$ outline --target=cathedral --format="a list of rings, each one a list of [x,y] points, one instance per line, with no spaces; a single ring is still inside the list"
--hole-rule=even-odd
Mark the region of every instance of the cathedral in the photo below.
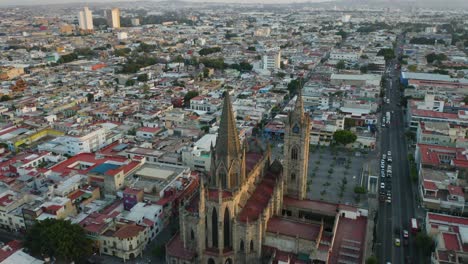
[[[317,201],[306,200],[307,186],[310,122],[309,116],[304,112],[302,99],[299,95],[293,110],[288,115],[285,121],[284,161],[272,160],[270,147],[253,140],[240,141],[236,125],[229,94],[225,98],[215,147],[211,146],[211,170],[207,177],[200,178],[199,191],[191,197],[187,198],[179,208],[180,231],[166,244],[166,262],[170,264],[186,264],[190,263],[213,264],[256,263],[341,263],[362,263],[365,247],[366,211],[350,206]],[[341,230],[340,236],[334,234]],[[341,254],[344,249],[347,254]]]

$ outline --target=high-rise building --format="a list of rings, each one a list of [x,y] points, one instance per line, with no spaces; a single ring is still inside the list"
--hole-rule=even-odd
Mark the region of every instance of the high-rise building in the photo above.
[[[88,31],[92,31],[93,29],[93,22],[92,13],[89,9],[88,7],[84,7],[84,10],[79,12],[79,17],[78,15],[79,21],[79,28],[82,30]]]
[[[107,16],[108,26],[114,28],[120,28],[120,12],[119,8],[114,8],[109,11],[111,12],[107,12]]]
[[[266,54],[264,54],[262,59],[263,67],[264,70],[275,70],[280,68],[281,56],[281,51],[273,51]]]

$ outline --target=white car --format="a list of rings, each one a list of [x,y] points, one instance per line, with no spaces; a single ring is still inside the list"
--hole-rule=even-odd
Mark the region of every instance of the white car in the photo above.
[[[386,161],[385,160],[387,156],[385,153],[383,154],[382,155],[382,161]]]
[[[381,182],[381,186],[380,184],[381,189],[385,189],[385,183]]]
[[[387,155],[390,156],[391,156],[391,152],[392,151],[388,150]]]

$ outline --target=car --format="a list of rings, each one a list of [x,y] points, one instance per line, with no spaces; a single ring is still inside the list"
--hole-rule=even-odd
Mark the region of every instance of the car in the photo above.
[[[384,169],[385,168],[385,164],[383,163],[381,163],[381,168]]]
[[[390,157],[388,157],[387,160],[388,162],[392,162],[392,158]]]
[[[387,153],[388,156],[391,156],[391,150],[388,150]]]
[[[387,196],[386,203],[391,203],[391,196],[389,199]]]
[[[387,156],[385,153],[383,154],[382,155],[382,161],[386,161],[385,160]]]
[[[385,189],[385,183],[383,182],[381,182],[380,188],[383,189]]]
[[[399,238],[395,238],[395,246],[400,247],[401,246],[401,242]]]
[[[405,238],[409,238],[409,232],[406,230],[404,230],[403,233],[403,237]]]

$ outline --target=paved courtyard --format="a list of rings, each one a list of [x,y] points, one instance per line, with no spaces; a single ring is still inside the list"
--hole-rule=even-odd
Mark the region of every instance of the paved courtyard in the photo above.
[[[367,200],[366,195],[359,195],[354,192],[355,187],[361,185],[361,181],[363,165],[369,160],[369,156],[374,155],[371,153],[363,153],[341,148],[324,147],[310,146],[308,177],[308,199],[320,200],[338,203],[357,205],[361,207],[367,208]]]

